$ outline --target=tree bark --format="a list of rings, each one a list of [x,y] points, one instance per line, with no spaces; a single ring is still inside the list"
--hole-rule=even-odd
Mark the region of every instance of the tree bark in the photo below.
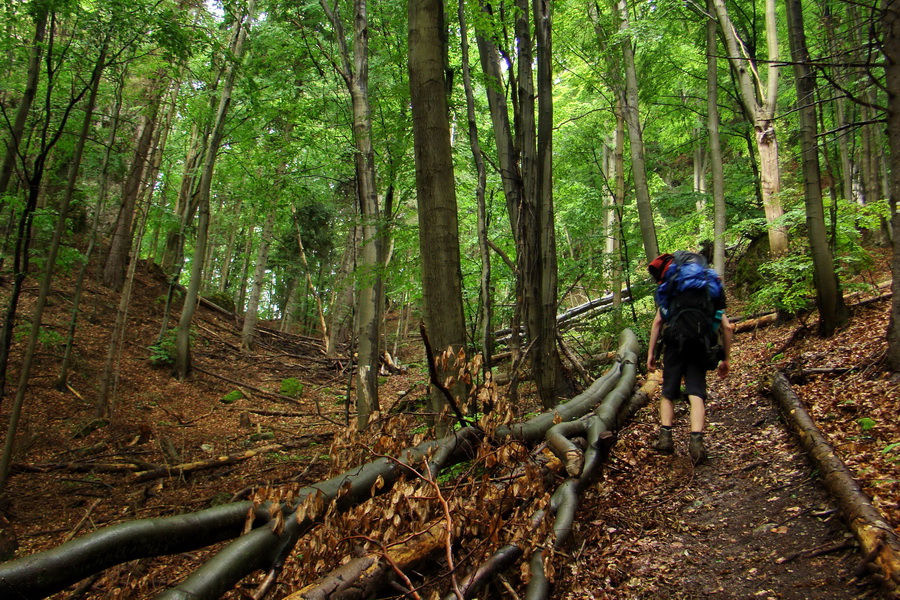
[[[888,347],[887,359],[894,373],[900,373],[900,240],[900,182],[900,5],[895,1],[890,1],[885,4],[885,10],[881,22],[883,29],[883,52],[886,59],[885,72],[885,84],[888,98],[887,127],[890,156],[890,197],[891,219],[894,240],[891,265],[892,275],[892,303],[887,333]]]
[[[184,299],[177,333],[176,344],[177,353],[174,372],[175,377],[181,380],[189,375],[191,368],[190,343],[190,326],[197,303],[202,282],[204,261],[208,239],[210,214],[209,209],[211,186],[216,157],[224,135],[225,121],[230,107],[234,84],[239,64],[243,58],[244,45],[255,11],[255,0],[250,0],[246,9],[235,22],[231,50],[232,59],[226,67],[225,79],[219,99],[218,109],[207,147],[197,195],[198,199],[198,226],[190,279]]]
[[[648,262],[656,258],[659,254],[658,244],[646,172],[646,166],[638,101],[638,88],[633,43],[630,33],[631,29],[628,14],[628,5],[626,0],[614,0],[614,11],[619,22],[619,28],[623,38],[621,44],[625,75],[625,81],[622,106],[629,137],[632,162],[632,174],[634,183],[636,203],[638,210],[641,234],[646,258]]]
[[[368,21],[366,0],[354,0],[353,58],[352,63],[340,16],[334,13],[326,0],[320,2],[334,29],[340,53],[340,65],[337,67],[347,86],[352,105],[357,194],[362,222],[360,285],[357,291],[356,321],[357,325],[358,361],[356,383],[357,425],[360,430],[366,429],[371,414],[379,409],[377,374],[379,361],[380,328],[383,287],[380,269],[383,265],[381,239],[378,229],[380,215],[376,184],[374,153],[371,136],[372,129],[368,89]]]
[[[122,193],[122,200],[115,223],[103,272],[103,281],[105,285],[117,290],[121,287],[124,281],[128,256],[132,245],[133,231],[132,227],[136,208],[145,177],[149,167],[149,160],[158,114],[166,87],[162,70],[158,70],[150,81],[146,82],[148,98],[148,102],[136,140],[135,148],[130,168]]]
[[[799,437],[800,444],[814,463],[825,486],[836,500],[843,516],[859,543],[864,554],[874,554],[873,562],[879,567],[889,588],[896,590],[900,585],[900,541],[892,528],[860,488],[850,471],[836,454],[832,446],[820,431],[791,387],[784,375],[776,372],[770,380],[772,392],[783,413]]]
[[[713,0],[707,0],[707,10],[710,16],[707,20],[707,124],[709,139],[710,165],[714,211],[713,267],[724,280],[725,274],[725,233],[727,220],[724,187],[724,170],[719,127],[720,120],[718,107],[717,28]]]
[[[274,199],[268,207],[268,212],[261,234],[247,310],[244,317],[241,335],[241,353],[248,354],[252,352],[255,329],[258,318],[258,307],[264,283],[265,274],[268,262],[269,253],[277,212],[277,199]]]
[[[479,251],[481,262],[480,293],[480,307],[477,324],[483,360],[483,372],[488,374],[492,370],[491,358],[494,352],[492,331],[493,309],[493,302],[486,194],[486,167],[480,144],[475,109],[475,100],[472,83],[469,55],[468,28],[465,12],[465,2],[461,0],[458,3],[458,13],[461,54],[461,65],[466,102],[469,140],[477,175],[475,192],[477,208],[477,221],[476,225]]]
[[[768,54],[767,81],[763,82],[754,64],[747,55],[744,45],[730,19],[724,0],[713,0],[716,13],[732,70],[737,79],[739,96],[746,116],[754,127],[756,148],[759,156],[759,171],[761,192],[766,220],[769,225],[768,235],[772,257],[780,257],[788,251],[788,237],[786,227],[775,223],[783,214],[783,208],[779,197],[781,186],[778,148],[775,124],[775,110],[777,103],[778,77],[778,45],[775,0],[766,0],[766,34]]]
[[[46,27],[49,16],[48,4],[37,3],[38,11],[34,18],[35,30],[29,62],[25,86],[6,145],[6,151],[0,171],[0,199],[5,194],[8,188],[19,152],[19,147],[31,107],[37,92],[40,73]],[[2,200],[0,200],[0,207],[2,207]]]
[[[819,334],[828,338],[848,319],[848,312],[844,303],[828,240],[823,203],[817,144],[817,122],[815,103],[815,77],[810,68],[801,3],[797,0],[786,0],[789,39],[798,98],[800,121],[801,164],[803,173],[807,228],[814,267],[814,278],[816,290],[816,303],[819,310]]]

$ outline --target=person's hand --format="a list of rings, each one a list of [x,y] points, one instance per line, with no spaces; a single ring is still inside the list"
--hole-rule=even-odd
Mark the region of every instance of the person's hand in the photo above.
[[[725,359],[720,362],[718,366],[717,371],[719,377],[725,377],[729,374],[730,368],[729,360]]]
[[[648,373],[657,369],[656,360],[653,353],[649,353],[647,360],[647,367]]]

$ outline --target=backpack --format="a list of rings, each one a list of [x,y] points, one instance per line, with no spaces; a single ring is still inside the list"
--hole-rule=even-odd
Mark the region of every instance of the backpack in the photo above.
[[[663,267],[656,293],[656,298],[665,326],[663,330],[663,341],[680,353],[697,353],[708,370],[713,370],[724,357],[724,350],[720,334],[721,309],[724,305],[724,291],[720,277],[700,254],[678,250]]]

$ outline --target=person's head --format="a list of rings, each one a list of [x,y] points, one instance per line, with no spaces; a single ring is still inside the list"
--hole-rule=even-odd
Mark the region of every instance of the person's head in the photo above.
[[[666,271],[673,259],[673,255],[666,253],[659,256],[648,264],[648,271],[656,283],[658,284],[662,282]]]

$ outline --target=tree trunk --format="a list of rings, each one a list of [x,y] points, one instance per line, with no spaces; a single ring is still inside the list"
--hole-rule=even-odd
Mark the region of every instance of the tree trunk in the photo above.
[[[94,408],[95,416],[99,418],[108,418],[112,416],[113,410],[113,403],[111,399],[117,386],[119,373],[118,364],[121,355],[127,323],[128,313],[136,268],[138,263],[144,230],[147,222],[149,210],[149,197],[142,213],[137,233],[133,241],[134,246],[128,261],[128,267],[122,287],[114,325],[111,331],[107,355],[100,383],[101,387]]]
[[[34,19],[35,29],[25,86],[6,144],[6,151],[0,171],[0,209],[3,205],[3,196],[8,189],[19,151],[19,147],[31,107],[37,92],[39,77],[42,65],[41,58],[44,48],[44,41],[49,13],[47,4],[37,3],[38,12]]]
[[[255,330],[258,318],[258,308],[264,282],[268,259],[277,212],[277,202],[272,201],[269,205],[267,214],[260,239],[248,305],[244,318],[241,336],[241,353],[248,354],[252,353]]]
[[[618,307],[622,301],[622,275],[623,265],[629,264],[622,256],[624,240],[622,221],[624,213],[625,197],[625,171],[624,156],[625,122],[624,112],[620,96],[618,96],[614,110],[616,123],[615,131],[613,165],[614,175],[614,200],[615,220],[614,225],[616,229],[614,240],[614,248],[616,252],[615,260],[617,265],[613,280],[613,306]]]
[[[198,299],[203,275],[203,263],[205,258],[209,232],[211,184],[217,155],[224,133],[225,122],[230,105],[238,66],[243,56],[244,45],[255,11],[255,0],[250,0],[245,12],[235,21],[231,49],[232,60],[226,66],[225,82],[220,93],[218,109],[211,132],[197,194],[199,210],[197,234],[192,265],[190,282],[185,293],[176,341],[177,353],[174,374],[178,379],[185,379],[191,371],[190,344],[190,326]]]
[[[520,235],[519,215],[524,193],[522,176],[519,161],[519,150],[515,145],[509,118],[509,111],[504,73],[510,73],[509,64],[505,72],[501,65],[500,54],[496,44],[483,27],[476,26],[476,41],[483,73],[489,84],[485,87],[491,118],[493,135],[497,152],[497,158],[499,173],[503,187],[510,227],[518,246]],[[515,266],[512,271],[516,279],[516,303],[511,325],[513,333],[509,346],[513,354],[513,362],[518,364],[520,348],[519,330],[524,302],[521,275]],[[481,10],[486,13],[485,18],[492,18],[492,9],[488,3],[480,1]],[[514,386],[510,393],[515,394]]]
[[[106,65],[107,38],[103,43],[89,83],[90,91],[80,134],[72,156],[67,190],[60,204],[55,228],[46,259],[46,265],[33,311],[30,331],[20,370],[15,396],[10,414],[8,430],[0,462],[0,492],[5,486],[11,463],[18,423],[24,403],[42,322],[43,315],[52,282],[59,249],[68,224],[67,219],[83,152],[89,132],[102,72]],[[59,125],[59,131],[53,140],[48,140],[46,136],[41,136],[47,146],[40,149],[29,183],[29,206],[36,206],[46,157],[64,129],[66,121],[64,117]],[[24,270],[15,274],[16,284],[20,287],[27,270],[27,261]],[[12,329],[13,314],[8,314],[4,328]],[[5,374],[9,345],[4,345],[3,357]],[[21,230],[20,235],[31,236]],[[17,299],[19,292],[15,289],[14,294]],[[0,386],[0,399],[4,390]],[[28,252],[28,243],[23,246]],[[72,100],[70,106],[78,101]],[[30,222],[26,225],[30,230]]]
[[[466,98],[467,118],[470,146],[477,174],[476,187],[477,221],[476,225],[479,251],[481,262],[480,297],[481,303],[477,323],[479,341],[481,346],[483,373],[492,371],[493,341],[492,329],[493,313],[493,299],[491,279],[491,269],[486,196],[486,167],[479,139],[469,57],[469,48],[465,10],[465,2],[461,0],[458,3],[458,13],[463,81]]]
[[[225,293],[228,286],[228,281],[231,271],[231,264],[233,259],[235,243],[240,229],[236,226],[232,226],[228,234],[225,251],[220,272],[220,279],[218,289],[218,293]],[[234,209],[234,216],[236,223],[241,213],[241,209],[243,202],[243,198],[239,198]]]
[[[648,262],[656,258],[659,252],[647,179],[638,100],[638,88],[633,43],[631,39],[627,0],[614,0],[613,8],[619,21],[622,36],[621,49],[624,63],[625,79],[623,110],[629,137],[632,162],[632,171],[642,239],[646,258]]]
[[[114,289],[119,289],[124,281],[127,258],[131,249],[133,233],[132,226],[136,207],[149,165],[150,154],[159,110],[165,89],[162,72],[158,71],[155,75],[156,79],[147,82],[149,100],[136,141],[135,149],[128,175],[122,193],[122,200],[111,237],[110,246],[103,272],[103,281],[105,285]]]
[[[350,330],[353,319],[353,294],[351,278],[356,250],[360,233],[357,227],[350,227],[347,233],[347,241],[332,292],[330,317],[328,350],[327,357],[336,357],[337,348],[346,345],[350,340]]]
[[[297,234],[298,247],[308,289],[308,293],[315,298],[317,312],[323,343],[325,347],[326,355],[328,355],[330,350],[329,344],[330,340],[329,332],[325,316],[325,312],[320,294],[313,281],[302,238],[300,226],[295,218],[294,222]],[[293,284],[295,289],[300,286]]]
[[[779,372],[772,376],[770,383],[773,395],[778,402],[786,419],[799,438],[800,444],[810,457],[826,488],[836,500],[844,519],[860,544],[863,554],[872,556],[872,562],[879,567],[888,586],[896,590],[900,585],[900,540],[881,514],[861,489],[850,471],[836,454],[834,449],[818,428],[791,387],[789,381]]]
[[[110,161],[118,129],[122,105],[122,93],[124,86],[125,72],[124,69],[116,83],[116,102],[110,127],[109,136],[106,142],[99,179],[99,192],[90,233],[90,237],[83,261],[78,273],[72,303],[72,310],[67,333],[66,346],[56,385],[57,389],[64,390],[67,384],[79,315],[81,301],[84,289],[84,281],[99,234],[100,218],[104,211],[108,185],[108,178]]]
[[[443,0],[409,0],[408,5],[409,71],[416,172],[416,184],[425,329],[437,353],[449,351],[454,355],[465,350],[466,335],[462,296],[462,276],[459,249],[459,236],[454,174],[446,91],[444,41],[447,36]],[[451,361],[439,361],[437,376],[443,383],[462,366]],[[437,416],[444,412],[446,401],[442,391],[432,385],[431,396],[432,410]],[[450,386],[456,406],[467,405],[467,388],[458,377],[457,384]],[[435,430],[440,436],[447,432],[449,421],[438,416]]]
[[[551,6],[549,0],[532,0],[537,58],[537,131],[535,164],[537,173],[536,189],[539,220],[538,224],[540,256],[540,332],[535,351],[541,355],[541,367],[536,374],[542,401],[545,407],[554,406],[572,391],[572,387],[562,374],[562,365],[557,344],[556,314],[558,306],[558,266],[557,262],[552,170],[553,166],[552,151],[553,122]]]
[[[900,241],[900,177],[900,5],[896,2],[888,2],[881,22],[883,29],[883,52],[886,58],[885,71],[885,85],[888,97],[887,128],[890,157],[890,172],[891,192],[890,197],[891,221],[894,238],[891,266],[892,272],[892,292],[891,311],[887,333],[888,345],[887,359],[893,372],[900,373]]]
[[[817,295],[816,302],[819,312],[819,334],[829,338],[848,318],[848,312],[844,302],[829,246],[825,222],[817,144],[817,127],[815,101],[815,78],[809,66],[809,55],[807,50],[803,16],[800,0],[786,0],[789,39],[799,107],[800,126],[801,163],[803,172],[807,227],[814,268],[814,278]]]
[[[707,0],[706,6],[710,16],[707,20],[707,125],[709,139],[710,167],[711,173],[714,214],[713,267],[721,277],[725,277],[725,233],[727,220],[724,187],[724,171],[719,126],[718,96],[717,41],[716,33],[717,29],[713,0]]]
[[[354,0],[353,62],[345,40],[343,26],[339,16],[334,13],[326,0],[321,0],[321,4],[334,28],[341,59],[340,73],[346,82],[352,103],[353,129],[356,152],[356,169],[357,191],[362,221],[361,276],[357,296],[356,320],[358,345],[357,396],[357,424],[360,430],[367,428],[370,415],[379,408],[377,374],[380,357],[379,351],[381,315],[378,311],[382,305],[383,287],[379,270],[382,265],[381,240],[378,231],[379,209],[376,185],[374,154],[371,137],[371,119],[368,92],[368,25],[366,0]]]
[[[784,256],[788,249],[788,239],[786,227],[774,223],[784,214],[780,197],[781,186],[778,148],[775,125],[775,111],[777,100],[778,78],[778,43],[776,21],[775,0],[766,0],[766,33],[768,53],[767,82],[763,82],[748,57],[729,16],[724,0],[713,0],[716,13],[732,70],[737,79],[739,96],[746,116],[754,126],[756,148],[759,156],[759,172],[762,200],[769,229],[768,234],[772,257]]]

